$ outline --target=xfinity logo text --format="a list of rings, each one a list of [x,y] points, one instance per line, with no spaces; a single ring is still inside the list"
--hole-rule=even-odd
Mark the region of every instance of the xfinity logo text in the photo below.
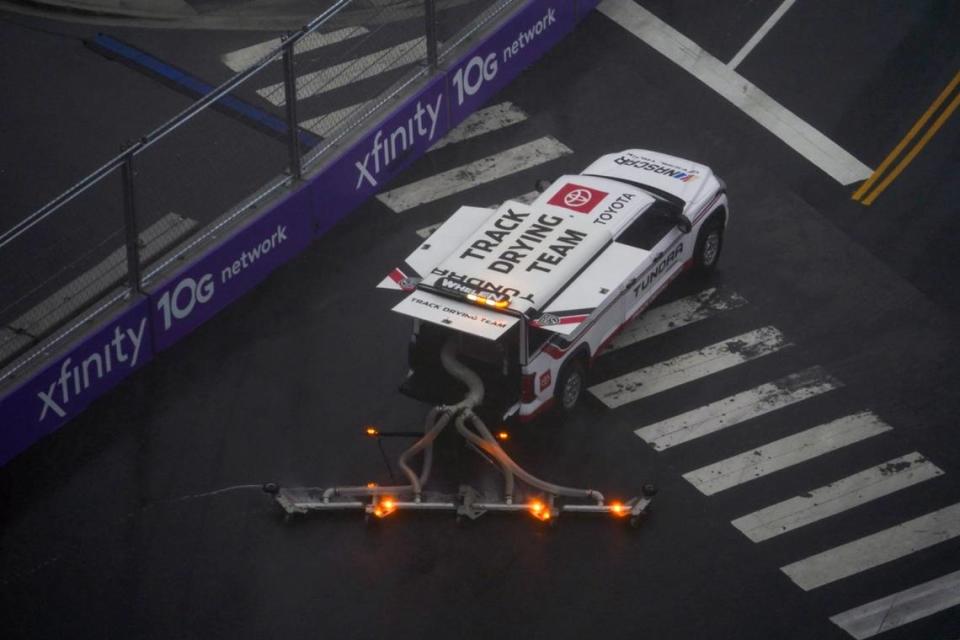
[[[390,133],[385,135],[383,129],[378,130],[374,136],[372,147],[365,155],[362,162],[358,161],[354,163],[358,173],[355,190],[359,190],[365,181],[372,187],[378,186],[377,176],[395,160],[413,146],[418,139],[424,137],[429,141],[433,141],[439,116],[443,94],[437,94],[435,104],[428,103],[425,108],[418,99],[414,111],[405,124],[397,127]]]
[[[46,392],[38,392],[37,396],[41,403],[38,422],[43,421],[51,411],[58,417],[62,418],[67,416],[65,407],[93,385],[119,367],[135,368],[138,362],[147,322],[147,318],[141,318],[138,328],[127,328],[115,327],[112,337],[98,349],[81,361],[75,363],[71,357],[65,358],[61,364],[58,377],[49,384]]]

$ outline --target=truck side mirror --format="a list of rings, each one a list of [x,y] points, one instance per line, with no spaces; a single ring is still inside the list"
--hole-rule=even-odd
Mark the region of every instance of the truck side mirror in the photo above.
[[[681,213],[682,214],[678,214],[675,220],[676,226],[682,233],[686,234],[691,232],[692,228],[692,222],[685,216]]]
[[[536,180],[535,187],[536,191],[542,193],[548,189],[552,182],[552,181],[544,179]]]

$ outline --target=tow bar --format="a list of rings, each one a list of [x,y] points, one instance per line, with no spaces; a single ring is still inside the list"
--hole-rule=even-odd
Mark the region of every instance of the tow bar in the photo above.
[[[394,486],[369,485],[333,487],[282,487],[273,483],[264,484],[263,490],[272,495],[288,516],[316,511],[358,510],[364,512],[367,519],[384,518],[400,510],[441,511],[455,512],[458,521],[476,519],[488,512],[526,512],[541,521],[554,526],[562,513],[599,513],[625,519],[634,528],[649,515],[648,507],[657,491],[652,484],[643,485],[641,496],[624,501],[607,501],[598,490],[567,487],[542,480],[529,473],[512,460],[473,409],[483,401],[484,386],[479,376],[456,359],[456,343],[449,339],[440,354],[444,369],[467,386],[469,392],[459,404],[434,407],[427,416],[424,431],[417,441],[399,456],[398,464],[409,484]],[[437,497],[423,490],[430,477],[433,460],[433,442],[451,422],[471,447],[482,456],[496,465],[504,477],[504,496],[502,500],[489,500],[469,486],[462,486],[455,497]],[[517,480],[543,494],[527,499],[515,500],[515,484]],[[420,452],[423,456],[420,474],[415,473],[408,464]],[[561,498],[575,499],[580,502],[565,502]]]

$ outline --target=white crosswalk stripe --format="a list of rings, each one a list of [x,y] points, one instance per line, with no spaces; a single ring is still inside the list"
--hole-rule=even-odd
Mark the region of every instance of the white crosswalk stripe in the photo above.
[[[430,177],[380,194],[377,198],[396,212],[402,212],[424,203],[431,202],[524,170],[528,169],[572,153],[568,147],[552,137],[543,137],[468,164],[457,167]]]
[[[895,560],[956,537],[960,534],[960,504],[955,504],[867,536],[782,567],[782,571],[802,589],[809,590],[822,586]]]
[[[791,345],[778,330],[769,326],[728,339],[724,341],[618,377],[590,387],[590,392],[610,408],[615,408],[672,388],[776,352]]]
[[[916,451],[803,494],[735,519],[732,524],[754,542],[763,541],[848,510],[943,474],[939,468]]]
[[[320,95],[328,91],[408,65],[423,59],[426,51],[424,38],[420,37],[321,70],[298,75],[296,80],[298,101]],[[280,106],[286,104],[282,81],[257,90],[258,95],[275,105]]]
[[[326,136],[335,128],[341,124],[348,118],[355,114],[360,117],[364,114],[367,108],[372,108],[376,101],[371,100],[365,102],[352,105],[344,108],[302,121],[300,122],[300,126],[322,137]]]
[[[732,292],[720,292],[714,287],[699,293],[646,311],[611,341],[607,348],[607,352],[619,349],[667,332],[708,318],[720,312],[736,308],[746,304],[746,300],[741,296]]]
[[[529,204],[533,202],[541,193],[537,191],[531,191],[515,197],[509,198],[509,200],[520,202],[524,204]],[[491,204],[488,208],[495,209],[500,207],[502,203],[495,204]]]
[[[283,44],[279,37],[221,55],[222,62],[233,71],[238,72],[243,71]],[[367,29],[361,26],[356,26],[325,33],[317,32],[300,40],[295,47],[295,54],[304,53],[322,47],[338,43],[346,39],[363,35],[369,33]]]
[[[511,102],[507,101],[476,111],[465,119],[443,138],[431,147],[430,152],[448,145],[464,141],[523,121],[527,119],[527,114]]]
[[[841,418],[742,453],[687,473],[682,476],[704,494],[710,495],[800,463],[892,429],[869,411]]]
[[[833,616],[829,619],[858,640],[863,640],[945,610],[960,605],[960,571],[956,571],[943,576]]]
[[[813,367],[773,382],[768,383],[678,415],[635,430],[636,434],[657,450],[663,450],[722,430],[842,386],[840,382],[833,378],[820,367]]]
[[[440,222],[422,228],[416,231],[417,235],[424,239],[428,238],[433,232],[444,223]]]

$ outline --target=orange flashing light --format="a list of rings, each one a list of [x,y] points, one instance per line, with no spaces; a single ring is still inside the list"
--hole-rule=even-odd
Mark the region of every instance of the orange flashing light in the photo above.
[[[397,508],[395,500],[390,497],[384,497],[375,504],[373,510],[374,515],[379,518],[383,518],[393,513]]]
[[[365,434],[370,437],[378,437],[380,434],[379,430],[372,426],[365,426]]]
[[[613,502],[609,504],[610,509],[610,513],[615,517],[622,517],[628,515],[630,510],[623,503],[619,502]]]
[[[368,482],[366,485],[367,488],[372,489],[377,487],[379,485],[375,482]]]
[[[480,305],[483,305],[493,307],[497,309],[503,309],[509,307],[509,299],[495,299],[477,295],[475,294],[467,294],[466,298],[470,301]]]
[[[501,441],[506,441],[508,440],[510,436],[508,432],[506,431],[500,431],[496,433],[496,438]]]
[[[534,517],[542,521],[550,520],[552,516],[550,509],[542,502],[538,500],[534,500],[529,505],[529,511]]]

